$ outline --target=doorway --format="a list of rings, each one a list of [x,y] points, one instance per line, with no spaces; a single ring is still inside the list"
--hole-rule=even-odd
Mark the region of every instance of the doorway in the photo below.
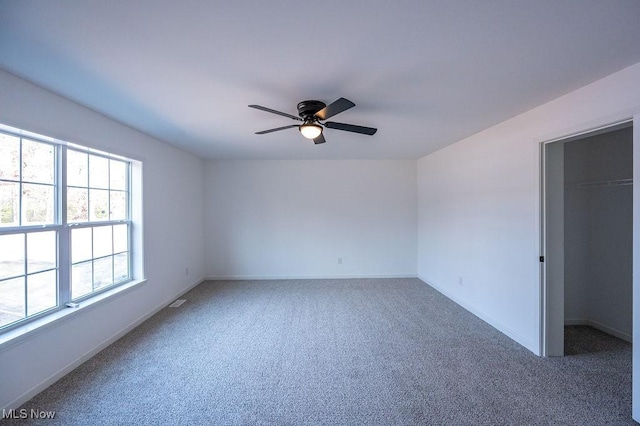
[[[543,144],[543,257],[541,265],[543,280],[543,322],[541,342],[543,356],[563,356],[565,352],[565,326],[586,325],[627,341],[632,341],[633,307],[632,299],[633,245],[633,129],[631,120],[591,132]]]

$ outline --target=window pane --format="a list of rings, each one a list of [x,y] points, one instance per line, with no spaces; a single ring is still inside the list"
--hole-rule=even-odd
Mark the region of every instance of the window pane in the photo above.
[[[89,202],[90,214],[89,221],[104,221],[108,220],[108,216],[109,208],[108,204],[109,202],[109,190],[101,190],[89,189]]]
[[[92,258],[92,228],[80,228],[78,229],[72,229],[71,234],[72,263],[76,263],[88,260]]]
[[[54,187],[49,185],[23,184],[22,217],[22,225],[47,224],[54,223]]]
[[[89,155],[89,186],[92,188],[101,188],[108,189],[109,185],[109,170],[108,172],[109,161],[107,158],[91,155]]]
[[[67,188],[67,220],[69,223],[78,222],[84,222],[88,221],[88,189],[72,188]]]
[[[50,271],[27,276],[27,315],[33,315],[53,307],[57,306],[56,292],[57,288],[56,281],[56,271]]]
[[[72,274],[71,295],[72,299],[76,299],[84,295],[91,293],[93,289],[92,284],[92,261],[82,263],[72,266]]]
[[[128,225],[123,224],[121,225],[117,225],[113,226],[113,229],[114,253],[125,252],[123,251],[128,251]]]
[[[114,160],[110,160],[110,189],[123,190],[127,190],[126,183],[126,179],[127,163],[120,161]]]
[[[19,152],[20,142],[19,138],[5,134],[0,133],[0,179],[15,180],[19,180],[19,169],[20,165]]]
[[[55,231],[51,231],[49,232],[40,232],[27,234],[27,272],[32,273],[49,269],[52,269],[56,267],[56,254],[57,248]]]
[[[114,259],[110,256],[102,259],[94,260],[94,290],[109,286],[113,284],[113,277],[112,260]]]
[[[88,187],[88,154],[71,150],[67,150],[67,185],[71,186]]]
[[[54,184],[54,147],[48,144],[31,141],[23,139],[22,148],[22,181],[34,182],[50,184]]]
[[[116,283],[128,280],[129,279],[128,260],[128,253],[123,253],[114,256],[114,282]]]
[[[110,220],[126,220],[126,193],[117,191],[110,191]]]
[[[10,324],[25,317],[25,296],[24,277],[4,281],[0,281],[0,327]]]
[[[19,226],[19,183],[0,182],[0,226]]]
[[[113,253],[112,250],[112,226],[104,226],[102,227],[97,227],[93,228],[93,257],[96,258],[109,255]]]
[[[10,235],[4,235],[0,236],[0,279],[22,275],[25,273],[24,250],[24,242],[25,234],[12,234]]]

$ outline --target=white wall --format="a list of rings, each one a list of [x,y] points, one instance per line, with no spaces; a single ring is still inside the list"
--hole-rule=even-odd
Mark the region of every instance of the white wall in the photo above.
[[[203,161],[195,156],[187,154],[0,70],[0,122],[7,125],[118,154],[143,161],[143,191],[144,237],[147,283],[92,308],[83,310],[23,340],[0,347],[0,408],[14,408],[60,377],[114,338],[130,328],[197,282],[204,276],[203,201]],[[184,274],[187,267],[190,271],[189,275]]]
[[[535,353],[540,354],[540,264],[540,143],[631,117],[640,110],[640,63],[504,122],[423,158],[418,161],[418,276]],[[463,277],[463,284],[459,286],[459,277]]]
[[[632,179],[633,173],[632,155],[633,129],[628,127],[570,142],[564,144],[564,168],[566,188],[564,193],[565,231],[564,249],[565,253],[564,281],[565,293],[565,319],[567,324],[589,324],[630,341],[632,327],[632,185],[618,185],[610,186],[594,185],[584,186],[591,183]]]
[[[205,223],[207,276],[233,278],[281,278],[416,276],[416,162],[409,160],[347,160],[341,161],[299,160],[279,161],[211,161],[206,164],[205,181]]]

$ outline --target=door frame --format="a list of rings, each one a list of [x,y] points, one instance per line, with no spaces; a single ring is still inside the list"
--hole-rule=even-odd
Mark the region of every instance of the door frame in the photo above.
[[[555,211],[550,211],[549,197],[564,198],[563,159],[563,144],[569,142],[631,126],[633,126],[633,176],[635,182],[640,182],[640,125],[640,115],[614,121],[586,130],[539,142],[540,174],[540,288],[539,292],[540,302],[540,333],[539,352],[542,357],[564,356],[564,208],[556,206]],[[640,306],[640,250],[633,249],[633,260],[633,333],[636,340],[636,331],[640,326],[636,327],[636,318],[640,319],[640,309],[635,310],[635,306]],[[640,246],[640,185],[634,185],[633,194],[634,199],[633,212],[633,248]],[[633,345],[633,360],[640,364],[640,350]],[[638,399],[640,395],[640,372],[637,380],[633,380],[634,384],[638,381]],[[556,231],[555,238],[550,238],[549,229]],[[549,154],[553,149],[555,158],[550,158]],[[640,418],[640,407],[638,407],[638,415]],[[636,392],[636,385],[634,385],[634,396]],[[640,398],[635,405],[640,405]],[[554,171],[555,175],[548,176]],[[555,164],[549,164],[555,160]]]

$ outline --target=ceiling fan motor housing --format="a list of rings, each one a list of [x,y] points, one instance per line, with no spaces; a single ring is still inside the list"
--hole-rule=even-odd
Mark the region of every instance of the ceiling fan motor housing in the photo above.
[[[306,100],[298,103],[297,107],[299,115],[302,119],[306,121],[309,119],[313,119],[315,114],[319,111],[326,107],[326,104],[320,101],[314,100]]]

